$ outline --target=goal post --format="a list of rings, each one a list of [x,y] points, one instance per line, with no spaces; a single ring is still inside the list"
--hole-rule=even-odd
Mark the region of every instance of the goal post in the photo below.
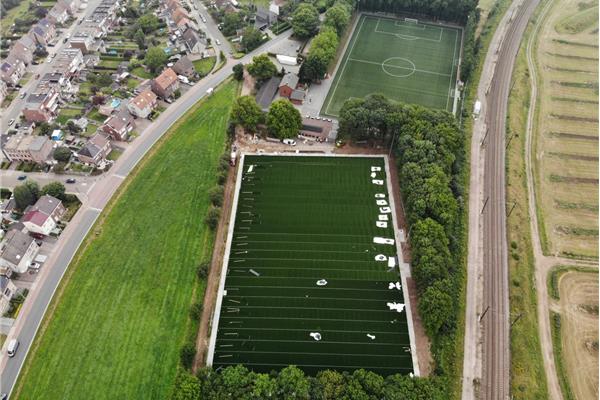
[[[404,22],[413,24],[418,25],[418,19],[410,18],[404,18]]]

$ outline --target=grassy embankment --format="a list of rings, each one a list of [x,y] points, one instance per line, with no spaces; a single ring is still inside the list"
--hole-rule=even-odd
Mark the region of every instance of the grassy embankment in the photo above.
[[[197,329],[189,316],[190,304],[202,297],[205,282],[198,282],[196,269],[201,260],[208,259],[213,247],[213,233],[204,225],[204,217],[210,205],[208,191],[215,184],[217,165],[226,143],[226,128],[231,106],[237,92],[237,83],[231,82],[226,84],[211,97],[193,107],[170,131],[140,165],[91,231],[84,247],[75,258],[54,300],[20,378],[15,398],[30,399],[165,399],[176,374],[181,346]]]

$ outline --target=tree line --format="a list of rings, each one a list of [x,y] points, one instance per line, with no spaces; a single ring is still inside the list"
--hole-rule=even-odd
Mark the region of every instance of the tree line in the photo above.
[[[406,215],[409,227],[409,240],[411,247],[413,276],[419,293],[419,311],[426,331],[432,342],[432,351],[437,364],[437,373],[450,373],[454,362],[455,330],[459,311],[458,306],[462,288],[463,272],[462,266],[464,241],[463,224],[464,166],[465,162],[464,135],[453,116],[445,111],[427,109],[420,106],[392,102],[382,95],[376,94],[362,99],[351,99],[346,101],[340,112],[340,135],[352,140],[392,146],[397,162]]]
[[[269,373],[256,373],[241,365],[215,370],[209,367],[199,370],[196,376],[183,369],[179,369],[169,400],[220,400],[224,399],[247,400],[283,399],[308,400],[343,400],[347,399],[366,400],[438,400],[447,399],[447,394],[444,390],[444,379],[439,377],[427,378],[419,378],[396,374],[385,378],[373,372],[361,369],[351,372],[339,372],[331,370],[320,371],[314,377],[308,376],[300,369],[295,366],[291,366]]]
[[[465,24],[470,13],[477,8],[478,0],[450,0],[442,1],[420,0],[396,0],[392,1],[386,0],[363,0],[359,2],[359,10],[363,11],[382,12],[397,14],[408,13],[427,16],[436,19],[440,19]]]

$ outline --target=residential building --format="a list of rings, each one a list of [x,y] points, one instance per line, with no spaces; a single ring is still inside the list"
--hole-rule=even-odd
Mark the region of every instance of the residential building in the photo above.
[[[104,134],[98,132],[90,138],[83,148],[76,153],[77,158],[83,163],[97,166],[103,163],[110,152],[111,152],[112,148],[108,139]]]
[[[193,64],[187,56],[183,56],[174,64],[172,68],[176,74],[184,76],[188,78],[192,78],[196,75],[196,71]]]
[[[52,64],[53,71],[62,73],[66,78],[70,78],[74,76],[78,76],[79,72],[85,67],[82,49],[76,48],[68,48],[60,51],[57,55]]]
[[[32,27],[29,33],[32,38],[39,44],[46,47],[48,43],[52,41],[56,35],[55,28],[54,24],[46,18],[40,20],[36,25]]]
[[[10,52],[9,55],[13,56],[14,58],[22,61],[25,65],[29,65],[33,61],[34,55],[36,48],[36,44],[30,36],[24,35],[15,43]]]
[[[185,18],[189,19],[186,10],[182,7],[178,7],[173,11],[171,15],[174,22],[177,23],[182,19]]]
[[[207,41],[205,37],[200,34],[199,32],[192,28],[187,28],[182,35],[182,39],[188,51],[193,54],[197,54],[201,53],[205,51],[207,45]]]
[[[152,87],[152,91],[162,98],[165,99],[172,97],[175,91],[179,88],[179,84],[178,80],[177,75],[172,68],[167,68],[156,78],[152,80],[151,87]]]
[[[40,80],[36,89],[38,91],[44,91],[53,88],[58,92],[65,94],[77,92],[77,87],[74,88],[71,83],[71,80],[66,77],[64,73],[58,72],[52,72],[50,73],[46,73]]]
[[[139,118],[148,118],[153,109],[157,106],[157,98],[156,94],[149,89],[146,89],[130,101],[127,106],[131,114]]]
[[[39,164],[42,164],[46,162],[50,156],[53,150],[53,145],[51,140],[44,136],[26,136],[19,134],[17,134],[10,137],[3,147],[2,150],[8,159],[13,162],[18,161],[31,162]]]
[[[0,275],[0,316],[4,315],[5,313],[9,311],[10,307],[10,302],[14,294],[16,293],[17,289],[16,287],[10,278],[4,275]]]
[[[335,135],[336,134],[332,134],[333,128],[333,123],[323,119],[319,120],[308,118],[303,118],[302,123],[302,127],[298,136],[319,141],[326,142],[334,139]]]
[[[176,24],[177,28],[181,29],[185,29],[187,27],[193,27],[194,25],[191,20],[186,17],[182,17]]]
[[[40,197],[36,203],[32,206],[27,207],[24,211],[24,215],[21,221],[24,225],[26,229],[35,234],[40,235],[47,236],[56,228],[57,224],[65,213],[66,211],[60,200],[52,196],[46,195]]]
[[[181,7],[179,0],[167,0],[166,4],[167,10],[170,14],[171,13],[176,9],[179,7]]]
[[[0,245],[0,267],[10,268],[13,272],[20,273],[25,273],[39,251],[39,247],[34,239],[20,230],[16,229],[12,229],[8,231]]]
[[[263,111],[268,111],[269,107],[275,96],[277,92],[279,87],[279,83],[281,82],[281,78],[277,76],[272,76],[268,81],[264,82],[258,91],[256,95],[256,101]]]
[[[0,79],[4,81],[7,85],[13,86],[17,84],[26,71],[26,67],[23,61],[17,59],[10,55],[0,66]]]
[[[258,5],[257,10],[255,16],[255,28],[260,30],[264,30],[277,21],[278,15],[279,14],[275,13],[273,8],[268,6]]]
[[[56,87],[43,85],[41,85],[36,88],[36,93],[31,94],[27,99],[26,103],[22,111],[25,118],[28,122],[48,122],[52,120],[56,117],[58,108],[59,93]]]
[[[58,0],[57,4],[58,3],[63,4],[65,7],[68,13],[72,16],[76,14],[81,4],[79,0]]]
[[[69,13],[65,4],[59,1],[47,12],[46,18],[54,24],[62,24],[67,21],[69,17]]]
[[[1,105],[4,101],[4,100],[8,94],[8,88],[6,82],[5,82],[2,80],[0,80],[0,103]]]
[[[279,85],[279,94],[283,97],[290,98],[291,94],[296,88],[298,84],[299,80],[298,75],[293,73],[289,72],[284,75]]]
[[[105,122],[101,127],[104,132],[108,134],[115,140],[119,141],[123,141],[127,140],[129,136],[135,127],[134,118],[125,110],[121,110],[120,112],[108,118]]]

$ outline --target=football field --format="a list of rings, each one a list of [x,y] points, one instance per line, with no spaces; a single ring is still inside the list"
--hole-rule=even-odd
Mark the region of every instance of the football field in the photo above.
[[[240,364],[258,372],[266,372],[293,364],[311,375],[322,369],[350,370],[365,368],[384,375],[414,372],[407,314],[410,310],[403,296],[403,287],[396,258],[397,251],[392,213],[393,203],[388,191],[384,157],[283,156],[246,155],[240,176],[241,180],[234,210],[235,222],[229,238],[222,284],[223,296],[219,297],[208,361],[216,368]]]
[[[460,52],[462,32],[460,28],[424,23],[415,20],[393,19],[363,15],[359,20],[335,75],[334,80],[322,108],[322,114],[337,116],[345,100],[352,97],[361,98],[373,93],[381,93],[393,100],[417,104],[432,108],[453,111],[454,95],[460,58]]]

